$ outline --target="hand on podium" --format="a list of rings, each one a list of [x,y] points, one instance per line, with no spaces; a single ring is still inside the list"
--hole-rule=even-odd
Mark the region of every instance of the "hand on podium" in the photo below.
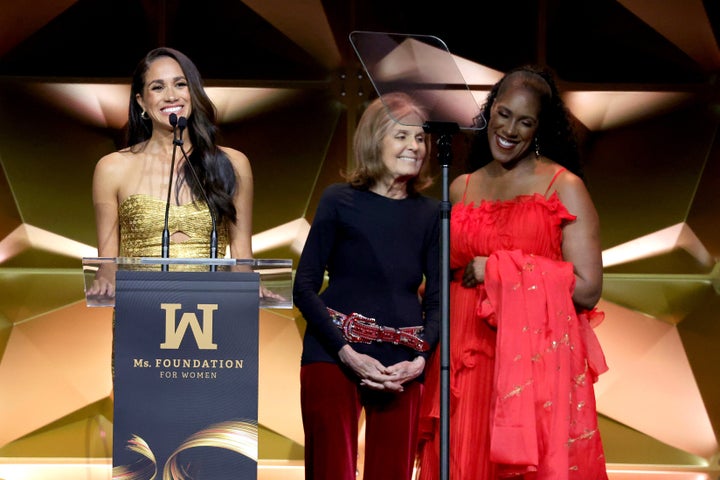
[[[266,299],[266,301],[270,301],[274,300],[281,301],[286,301],[287,299],[281,295],[273,292],[262,285],[260,285],[259,291],[259,295],[261,299]]]
[[[259,289],[259,298],[264,300],[267,302],[271,302],[274,300],[280,302],[284,302],[288,300],[285,297],[272,291],[266,287],[262,285],[262,279]],[[232,271],[241,271],[252,272],[253,268],[249,265],[245,264],[239,264],[232,267]]]
[[[99,266],[92,284],[87,289],[86,296],[97,296],[114,298],[115,294],[115,277],[117,270],[117,265],[114,263],[107,263]]]

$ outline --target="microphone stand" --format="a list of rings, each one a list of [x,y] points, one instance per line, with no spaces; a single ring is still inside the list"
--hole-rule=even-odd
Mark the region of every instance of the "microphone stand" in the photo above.
[[[440,205],[441,213],[440,265],[441,269],[441,296],[440,300],[441,310],[440,333],[440,480],[449,480],[450,423],[449,419],[450,403],[450,327],[449,323],[450,313],[449,305],[450,296],[449,292],[450,278],[450,227],[451,205],[449,198],[449,168],[452,158],[452,136],[459,131],[459,125],[452,122],[436,122],[428,121],[423,126],[423,130],[427,133],[440,135],[437,141],[438,151],[438,157],[442,170],[442,200]]]
[[[174,173],[177,144],[176,142],[178,117],[173,112],[169,117],[169,121],[173,129],[173,146],[169,181],[164,218],[164,226],[161,240],[162,244],[161,249],[161,254],[162,258],[169,258],[169,246],[170,242],[169,225],[169,211],[171,199],[171,195]],[[168,271],[168,264],[161,265],[162,271]]]
[[[187,125],[187,121],[185,117],[180,117],[177,122],[179,133],[178,137],[173,140],[174,145],[180,148],[180,150],[185,161],[189,166],[194,179],[200,188],[204,200],[207,204],[211,219],[212,227],[210,239],[210,258],[214,259],[217,258],[218,241],[216,219],[216,215],[205,190],[194,167],[190,161],[184,149],[184,143],[182,139],[183,132]],[[211,271],[216,271],[217,265],[211,265],[210,267]]]

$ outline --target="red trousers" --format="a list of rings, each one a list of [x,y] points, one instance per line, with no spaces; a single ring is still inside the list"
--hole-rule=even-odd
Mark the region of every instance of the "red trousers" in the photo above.
[[[301,400],[302,416],[305,435],[305,480],[356,480],[358,448],[358,431],[360,414],[364,407],[366,420],[365,440],[364,480],[411,480],[416,450],[417,424],[422,386],[419,382],[409,382],[402,393],[382,392],[360,387],[356,378],[342,370],[338,365],[329,363],[314,363],[301,367]]]

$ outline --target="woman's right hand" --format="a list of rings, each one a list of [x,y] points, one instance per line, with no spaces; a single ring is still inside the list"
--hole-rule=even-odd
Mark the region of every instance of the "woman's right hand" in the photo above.
[[[479,284],[484,282],[485,269],[488,257],[482,257],[478,256],[473,258],[471,262],[468,263],[463,274],[462,281],[462,285],[467,288],[474,288]]]
[[[371,356],[357,352],[349,345],[344,345],[339,352],[339,358],[345,365],[352,369],[355,374],[359,377],[363,386],[379,390],[392,389],[387,386],[395,383],[396,377],[388,372],[386,367],[380,362]],[[397,383],[397,390],[402,391],[401,386]]]
[[[91,285],[87,288],[86,295],[91,296],[97,296],[114,298],[115,294],[115,277],[117,270],[117,266],[114,264],[102,264],[99,268]]]
[[[115,296],[115,289],[114,282],[104,278],[96,278],[88,289],[85,295],[92,296],[111,297],[111,298]]]

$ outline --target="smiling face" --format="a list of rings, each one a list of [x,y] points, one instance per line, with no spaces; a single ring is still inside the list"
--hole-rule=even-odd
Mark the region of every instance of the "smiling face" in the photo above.
[[[184,73],[179,63],[170,57],[162,56],[153,61],[149,66],[145,74],[145,82],[142,93],[136,95],[136,100],[154,123],[170,128],[169,115],[174,112],[178,117],[189,117],[192,111],[190,90]]]
[[[538,93],[522,86],[508,86],[496,99],[492,107],[487,131],[489,143],[492,155],[495,160],[503,164],[513,164],[533,153],[533,143],[538,128],[541,103]]]
[[[422,124],[421,120],[414,114],[403,119],[403,123],[411,124],[405,125],[393,122],[381,142],[381,159],[387,170],[387,175],[383,182],[389,185],[400,179],[409,179],[417,176],[422,168],[426,153],[425,132],[421,126],[412,126],[412,124]]]

